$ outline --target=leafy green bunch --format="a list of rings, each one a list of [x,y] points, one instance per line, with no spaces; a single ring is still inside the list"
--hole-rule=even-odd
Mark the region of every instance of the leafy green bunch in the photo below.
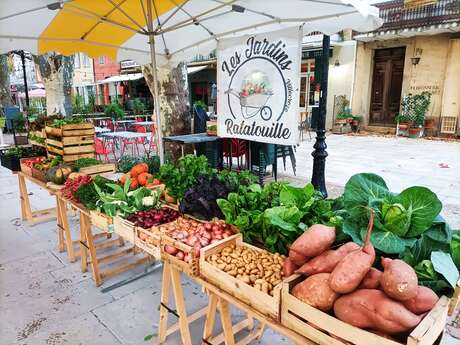
[[[456,267],[460,267],[460,235],[454,237],[454,232],[440,215],[442,204],[437,195],[427,188],[418,186],[409,187],[400,193],[392,193],[388,188],[384,180],[378,175],[367,173],[353,175],[344,187],[343,202],[347,215],[343,225],[343,233],[351,237],[354,242],[361,244],[365,237],[370,207],[375,211],[374,228],[370,240],[380,255],[402,258],[416,269],[420,279],[424,284],[433,288],[439,293],[441,287],[449,286],[446,281],[453,287],[458,279],[459,273]],[[431,268],[444,279],[429,273]],[[430,276],[432,280],[425,280]]]
[[[165,164],[160,167],[159,176],[160,180],[165,184],[169,195],[179,200],[181,200],[187,190],[195,185],[198,177],[201,176],[209,176],[213,173],[213,169],[209,166],[206,156],[201,156],[197,157],[190,154],[179,159],[176,165],[170,164]]]

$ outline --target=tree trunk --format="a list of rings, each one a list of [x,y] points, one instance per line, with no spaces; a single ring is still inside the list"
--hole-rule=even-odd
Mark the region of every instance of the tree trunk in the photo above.
[[[178,135],[187,134],[191,133],[191,117],[189,103],[189,92],[188,88],[186,66],[183,62],[176,66],[162,66],[158,68],[158,76],[160,99],[160,110],[163,136]],[[168,144],[165,148],[166,154],[173,162],[181,156],[181,150],[180,145]],[[153,96],[153,77],[151,64],[143,65],[142,72]]]
[[[46,55],[34,56],[34,61],[40,73],[46,92],[47,115],[60,114],[64,116],[71,116],[72,112],[71,92],[72,82],[72,76],[74,65],[74,60],[73,56],[66,57],[62,55],[58,55],[54,53],[47,53]]]
[[[10,83],[8,57],[5,53],[4,55],[0,55],[0,107],[12,106],[12,101],[10,93]]]

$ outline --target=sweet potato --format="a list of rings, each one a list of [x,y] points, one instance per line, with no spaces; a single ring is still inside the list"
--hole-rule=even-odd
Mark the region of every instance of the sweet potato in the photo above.
[[[371,211],[367,234],[364,245],[360,250],[353,251],[347,254],[335,267],[330,276],[329,285],[335,292],[343,294],[352,292],[357,288],[371,267],[375,259],[375,250],[370,240],[370,236],[373,228],[374,215],[374,211],[372,208]]]
[[[415,314],[410,311],[401,303],[390,298],[382,291],[374,289],[359,289],[347,295],[339,297],[334,305],[334,312],[337,318],[354,326],[362,328],[367,328],[389,334],[394,334],[408,332],[414,329],[423,317]]]
[[[292,290],[292,295],[304,302],[310,305],[323,311],[329,311],[333,307],[335,300],[340,296],[329,288],[328,281],[330,273],[319,273],[314,275],[310,276],[300,283],[295,286]]]
[[[414,269],[402,260],[396,259],[394,260],[382,257],[381,261],[384,271],[380,281],[382,288],[388,296],[399,301],[404,301],[415,297],[417,293],[418,281],[417,276]]]
[[[402,302],[407,309],[416,314],[422,314],[429,311],[434,307],[437,302],[439,298],[434,291],[427,287],[421,286],[417,286],[417,292],[416,296],[412,298]]]
[[[283,266],[283,274],[285,278],[286,278],[292,275],[298,267],[298,266],[293,263],[288,256],[284,261]]]
[[[358,288],[363,289],[375,289],[379,288],[380,284],[380,280],[383,273],[379,270],[373,267],[372,266],[361,282]]]
[[[331,273],[337,264],[345,255],[354,250],[359,250],[360,246],[353,242],[348,242],[343,245],[336,250],[327,250],[321,254],[315,257],[308,261],[298,269],[297,268],[296,272],[301,274],[310,275],[320,273]]]
[[[336,236],[335,232],[335,228],[320,224],[314,224],[299,237],[295,240],[290,248],[289,256],[294,263],[299,266],[303,265],[308,259],[317,256],[329,248],[335,240]]]

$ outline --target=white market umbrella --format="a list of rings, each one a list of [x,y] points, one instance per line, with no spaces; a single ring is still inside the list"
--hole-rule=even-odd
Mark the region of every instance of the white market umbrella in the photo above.
[[[155,109],[160,157],[163,163],[163,149],[156,65],[169,61],[186,61],[198,55],[207,55],[215,49],[219,40],[230,37],[277,30],[293,26],[303,25],[304,33],[319,31],[329,35],[344,29],[351,29],[359,31],[369,31],[377,28],[383,23],[378,17],[378,9],[361,0],[94,0],[0,0],[0,54],[16,49],[23,49],[35,54],[42,54],[52,50],[67,55],[82,51],[93,58],[104,55],[119,61],[131,59],[141,64],[152,63],[153,67]]]

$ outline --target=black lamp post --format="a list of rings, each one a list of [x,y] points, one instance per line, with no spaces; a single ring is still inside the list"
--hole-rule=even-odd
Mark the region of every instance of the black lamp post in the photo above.
[[[312,183],[317,191],[318,191],[325,197],[327,197],[327,192],[325,180],[325,169],[326,157],[328,157],[326,139],[326,129],[327,97],[328,75],[329,62],[330,44],[330,37],[327,35],[323,35],[321,64],[320,68],[321,74],[321,92],[319,106],[319,115],[316,132],[316,141],[313,147],[315,149],[312,153],[313,161]]]

